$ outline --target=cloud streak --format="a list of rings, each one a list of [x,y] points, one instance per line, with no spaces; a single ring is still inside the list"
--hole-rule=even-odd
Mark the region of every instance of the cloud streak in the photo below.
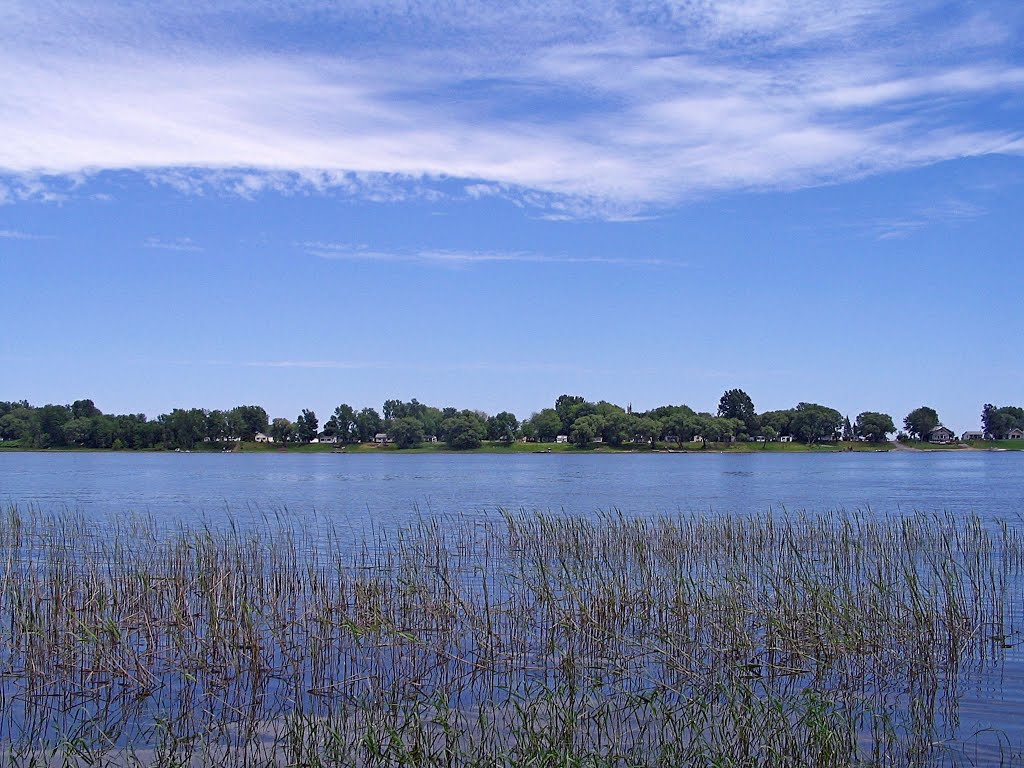
[[[143,244],[145,248],[178,252],[200,252],[204,249],[198,245],[190,238],[185,237],[172,240],[166,240],[155,237],[150,237],[145,240]]]
[[[428,249],[405,251],[390,251],[373,249],[368,246],[339,243],[308,242],[301,245],[309,255],[332,260],[384,262],[401,262],[455,268],[489,264],[591,264],[634,267],[669,267],[684,266],[683,262],[672,261],[658,258],[634,257],[576,256],[551,255],[527,252],[502,252],[435,250]]]
[[[6,229],[0,229],[0,239],[19,240],[34,240],[49,239],[45,236],[32,234],[16,230]]]
[[[464,180],[461,195],[499,194],[557,217],[621,218],[720,191],[789,188],[836,182],[939,161],[995,153],[1024,154],[1021,125],[1024,68],[1014,62],[1006,38],[1024,27],[1014,3],[996,4],[987,17],[964,11],[936,14],[937,4],[852,0],[839,10],[826,0],[690,3],[649,1],[624,11],[603,3],[525,3],[504,9],[474,0],[452,6],[429,2],[325,4],[222,3],[208,13],[139,5],[15,3],[0,60],[0,169],[18,180],[132,168],[194,195],[210,189],[248,197],[270,190],[307,193],[331,191],[377,200],[455,193],[451,180]],[[270,21],[281,26],[283,40],[271,47],[253,29]],[[288,35],[323,18],[323,35]],[[68,42],[58,50],[45,42],[54,37]]]

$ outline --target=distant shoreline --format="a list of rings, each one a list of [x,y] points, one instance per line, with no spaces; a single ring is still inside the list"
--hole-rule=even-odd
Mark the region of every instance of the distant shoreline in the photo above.
[[[856,442],[818,443],[812,444],[775,442],[766,444],[754,442],[710,443],[705,447],[681,447],[671,444],[660,444],[656,447],[629,445],[618,446],[600,445],[584,448],[564,443],[486,443],[477,449],[454,450],[443,443],[425,443],[416,447],[400,449],[390,445],[364,444],[357,443],[340,446],[328,444],[290,444],[284,447],[273,444],[246,442],[227,445],[204,443],[191,450],[155,448],[142,449],[82,448],[65,447],[39,448],[0,444],[0,453],[115,453],[138,454],[150,453],[255,454],[341,454],[352,455],[483,454],[547,455],[562,454],[584,455],[647,454],[822,454],[898,452],[913,453],[940,453],[1024,451],[1024,441],[975,441],[942,445],[915,442],[909,443],[886,442],[878,443]]]

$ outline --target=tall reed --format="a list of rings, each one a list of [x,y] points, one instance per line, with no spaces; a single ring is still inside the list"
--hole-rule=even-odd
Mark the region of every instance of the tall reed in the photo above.
[[[610,513],[587,519],[505,512],[486,522],[435,516],[354,542],[339,530],[310,532],[290,525],[284,513],[254,529],[163,527],[143,517],[103,526],[71,513],[52,515],[10,506],[0,518],[0,745],[6,763],[46,765],[666,766],[951,765],[989,759],[1024,765],[1015,737],[974,730],[957,709],[966,682],[992,679],[1021,635],[1022,538],[1015,526],[947,515],[876,516],[868,514],[625,517]]]

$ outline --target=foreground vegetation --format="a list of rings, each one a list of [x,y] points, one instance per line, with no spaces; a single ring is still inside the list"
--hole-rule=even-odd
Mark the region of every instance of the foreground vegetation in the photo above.
[[[959,765],[980,758],[983,763],[1021,764],[1018,737],[978,728],[957,710],[961,689],[995,682],[1007,649],[1021,642],[1020,581],[1024,542],[1015,526],[949,517],[875,518],[864,515],[626,518],[610,514],[591,521],[519,514],[488,519],[432,519],[355,542],[337,530],[294,530],[281,515],[256,531],[165,529],[147,518],[95,523],[67,514],[50,516],[12,507],[0,524],[0,740],[7,763],[44,765],[661,766]]]

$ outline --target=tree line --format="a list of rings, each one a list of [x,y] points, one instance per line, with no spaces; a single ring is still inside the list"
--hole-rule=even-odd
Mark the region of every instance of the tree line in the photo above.
[[[853,421],[832,407],[802,401],[793,408],[758,413],[749,395],[739,388],[724,391],[715,413],[697,411],[686,405],[667,405],[640,412],[604,401],[592,402],[579,395],[563,394],[550,406],[521,421],[508,410],[492,415],[471,409],[439,408],[416,401],[386,400],[380,412],[370,407],[358,410],[344,403],[336,407],[322,427],[314,410],[304,408],[295,419],[271,418],[260,405],[241,405],[229,410],[176,409],[150,420],[144,414],[104,415],[90,399],[77,400],[69,405],[32,406],[26,401],[0,402],[0,441],[18,441],[23,447],[44,448],[78,447],[100,449],[192,449],[205,442],[253,441],[259,432],[273,437],[276,443],[308,443],[315,439],[328,439],[343,444],[373,441],[380,433],[400,449],[435,439],[456,450],[478,448],[485,440],[508,443],[520,439],[548,444],[562,438],[582,448],[599,441],[609,445],[711,443],[751,440],[791,439],[810,444],[843,440],[886,441],[897,429],[890,414],[871,411],[860,412]],[[981,414],[984,433],[1001,440],[1014,428],[1024,429],[1024,408],[986,404]],[[899,437],[924,440],[940,422],[937,411],[924,405],[905,416]]]

